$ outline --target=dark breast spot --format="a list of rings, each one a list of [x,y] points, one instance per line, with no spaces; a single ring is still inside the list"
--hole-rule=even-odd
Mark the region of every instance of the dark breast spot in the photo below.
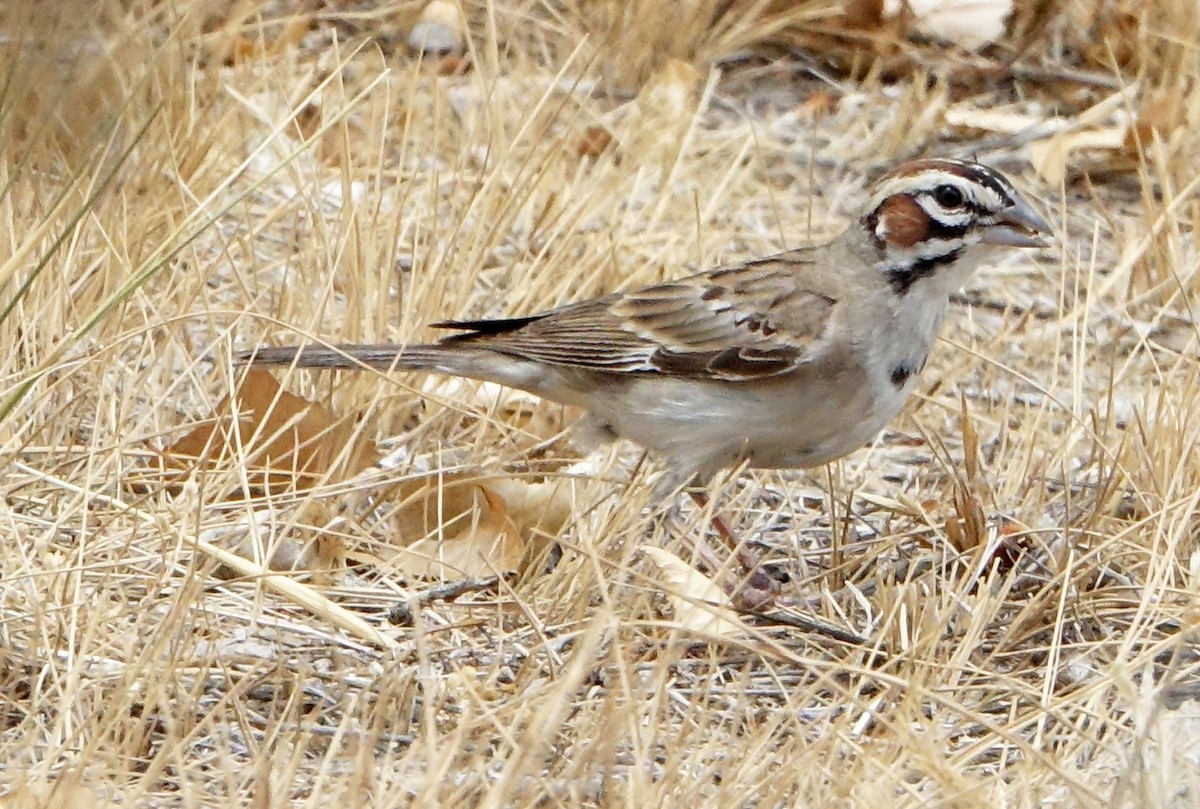
[[[918,364],[910,361],[903,361],[894,366],[890,375],[890,379],[893,385],[898,389],[903,388],[906,383],[913,377],[920,374],[923,371],[928,357],[924,357]]]
[[[913,367],[910,363],[900,363],[893,368],[891,372],[890,378],[892,385],[898,389],[903,388],[915,371]]]

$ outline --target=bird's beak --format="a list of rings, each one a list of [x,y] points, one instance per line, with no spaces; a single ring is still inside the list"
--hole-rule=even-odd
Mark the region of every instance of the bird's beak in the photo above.
[[[982,241],[987,244],[1004,246],[1044,248],[1050,246],[1039,234],[1050,235],[1051,226],[1023,199],[1017,198],[1014,203],[1000,214],[998,222],[984,230]]]

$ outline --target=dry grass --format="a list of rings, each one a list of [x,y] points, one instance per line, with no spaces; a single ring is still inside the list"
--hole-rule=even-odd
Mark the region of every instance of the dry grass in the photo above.
[[[1200,787],[1200,667],[1194,647],[1200,551],[1200,336],[1197,331],[1200,27],[1191,2],[1022,4],[1021,27],[994,54],[1020,57],[1013,73],[924,41],[842,31],[832,3],[737,3],[714,23],[709,3],[683,4],[665,21],[662,3],[603,0],[470,6],[472,69],[446,76],[400,46],[420,6],[289,8],[194,1],[78,3],[6,4],[0,42],[0,289],[0,441],[5,457],[0,605],[0,805],[363,806],[1162,806],[1195,803]],[[529,551],[520,576],[451,601],[428,599],[386,562],[389,523],[364,505],[391,480],[455,471],[484,479],[561,470],[567,446],[532,452],[520,426],[496,417],[463,418],[463,401],[421,401],[418,379],[291,374],[287,387],[354,414],[365,439],[398,449],[394,467],[259,501],[226,502],[244,466],[193,475],[180,487],[138,485],[154,452],[209,415],[234,384],[231,350],[306,336],[349,341],[426,339],[431,319],[516,313],[822,238],[844,226],[870,173],[914,153],[971,154],[1004,168],[1054,213],[1059,248],[984,271],[955,308],[919,398],[878,442],[824,472],[746,475],[723,491],[731,517],[768,547],[815,618],[867,638],[865,647],[769,625],[750,638],[705,644],[674,627],[639,547],[679,545],[640,517],[646,490],[615,455],[595,481],[579,481],[569,523]],[[1136,135],[1123,151],[1051,186],[1029,169],[1025,133],[999,136],[947,125],[946,110],[1001,107],[1037,118],[1075,115],[1134,81]],[[257,537],[315,543],[310,562],[353,561],[311,577],[272,575],[227,549]],[[787,51],[818,29],[870,47],[816,79]],[[989,566],[996,547],[1021,550],[1014,565]],[[411,626],[385,620],[396,604],[411,607]],[[1100,27],[1081,32],[1078,15],[1100,8]],[[213,578],[218,561],[241,576]],[[553,540],[563,557],[546,571]]]

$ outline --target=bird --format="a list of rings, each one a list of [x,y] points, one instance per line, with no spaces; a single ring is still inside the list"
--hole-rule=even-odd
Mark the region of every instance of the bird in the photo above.
[[[1044,248],[1052,228],[1001,172],[975,161],[923,157],[898,164],[874,182],[859,216],[842,233],[825,243],[725,265],[676,280],[615,292],[525,316],[440,322],[432,325],[457,332],[433,343],[263,346],[237,355],[237,362],[310,368],[423,371],[497,383],[586,410],[585,427],[605,437],[631,439],[660,460],[663,471],[651,500],[663,503],[689,487],[701,504],[707,499],[697,490],[719,472],[739,465],[767,469],[801,469],[825,465],[869,443],[900,410],[914,390],[948,312],[951,297],[980,265],[1007,248]],[[738,557],[748,569],[756,557],[749,553]],[[758,590],[772,587],[756,574]]]

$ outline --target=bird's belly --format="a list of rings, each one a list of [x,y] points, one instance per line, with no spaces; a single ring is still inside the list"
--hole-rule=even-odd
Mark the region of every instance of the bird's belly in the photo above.
[[[821,465],[838,459],[869,443],[898,411],[903,400],[896,404],[871,396],[864,386],[851,393],[827,391],[805,410],[805,418],[789,424],[780,419],[771,423],[772,429],[766,429],[748,442],[746,456],[752,466],[762,468],[805,468]]]
[[[690,469],[702,477],[744,460],[759,468],[802,468],[822,464],[843,456],[869,442],[904,403],[904,396],[887,395],[882,398],[872,395],[858,367],[847,367],[842,374],[827,373],[800,381],[785,377],[753,383],[704,382],[657,377],[636,380],[609,403],[593,404],[593,414],[618,435],[635,441],[678,467]]]

